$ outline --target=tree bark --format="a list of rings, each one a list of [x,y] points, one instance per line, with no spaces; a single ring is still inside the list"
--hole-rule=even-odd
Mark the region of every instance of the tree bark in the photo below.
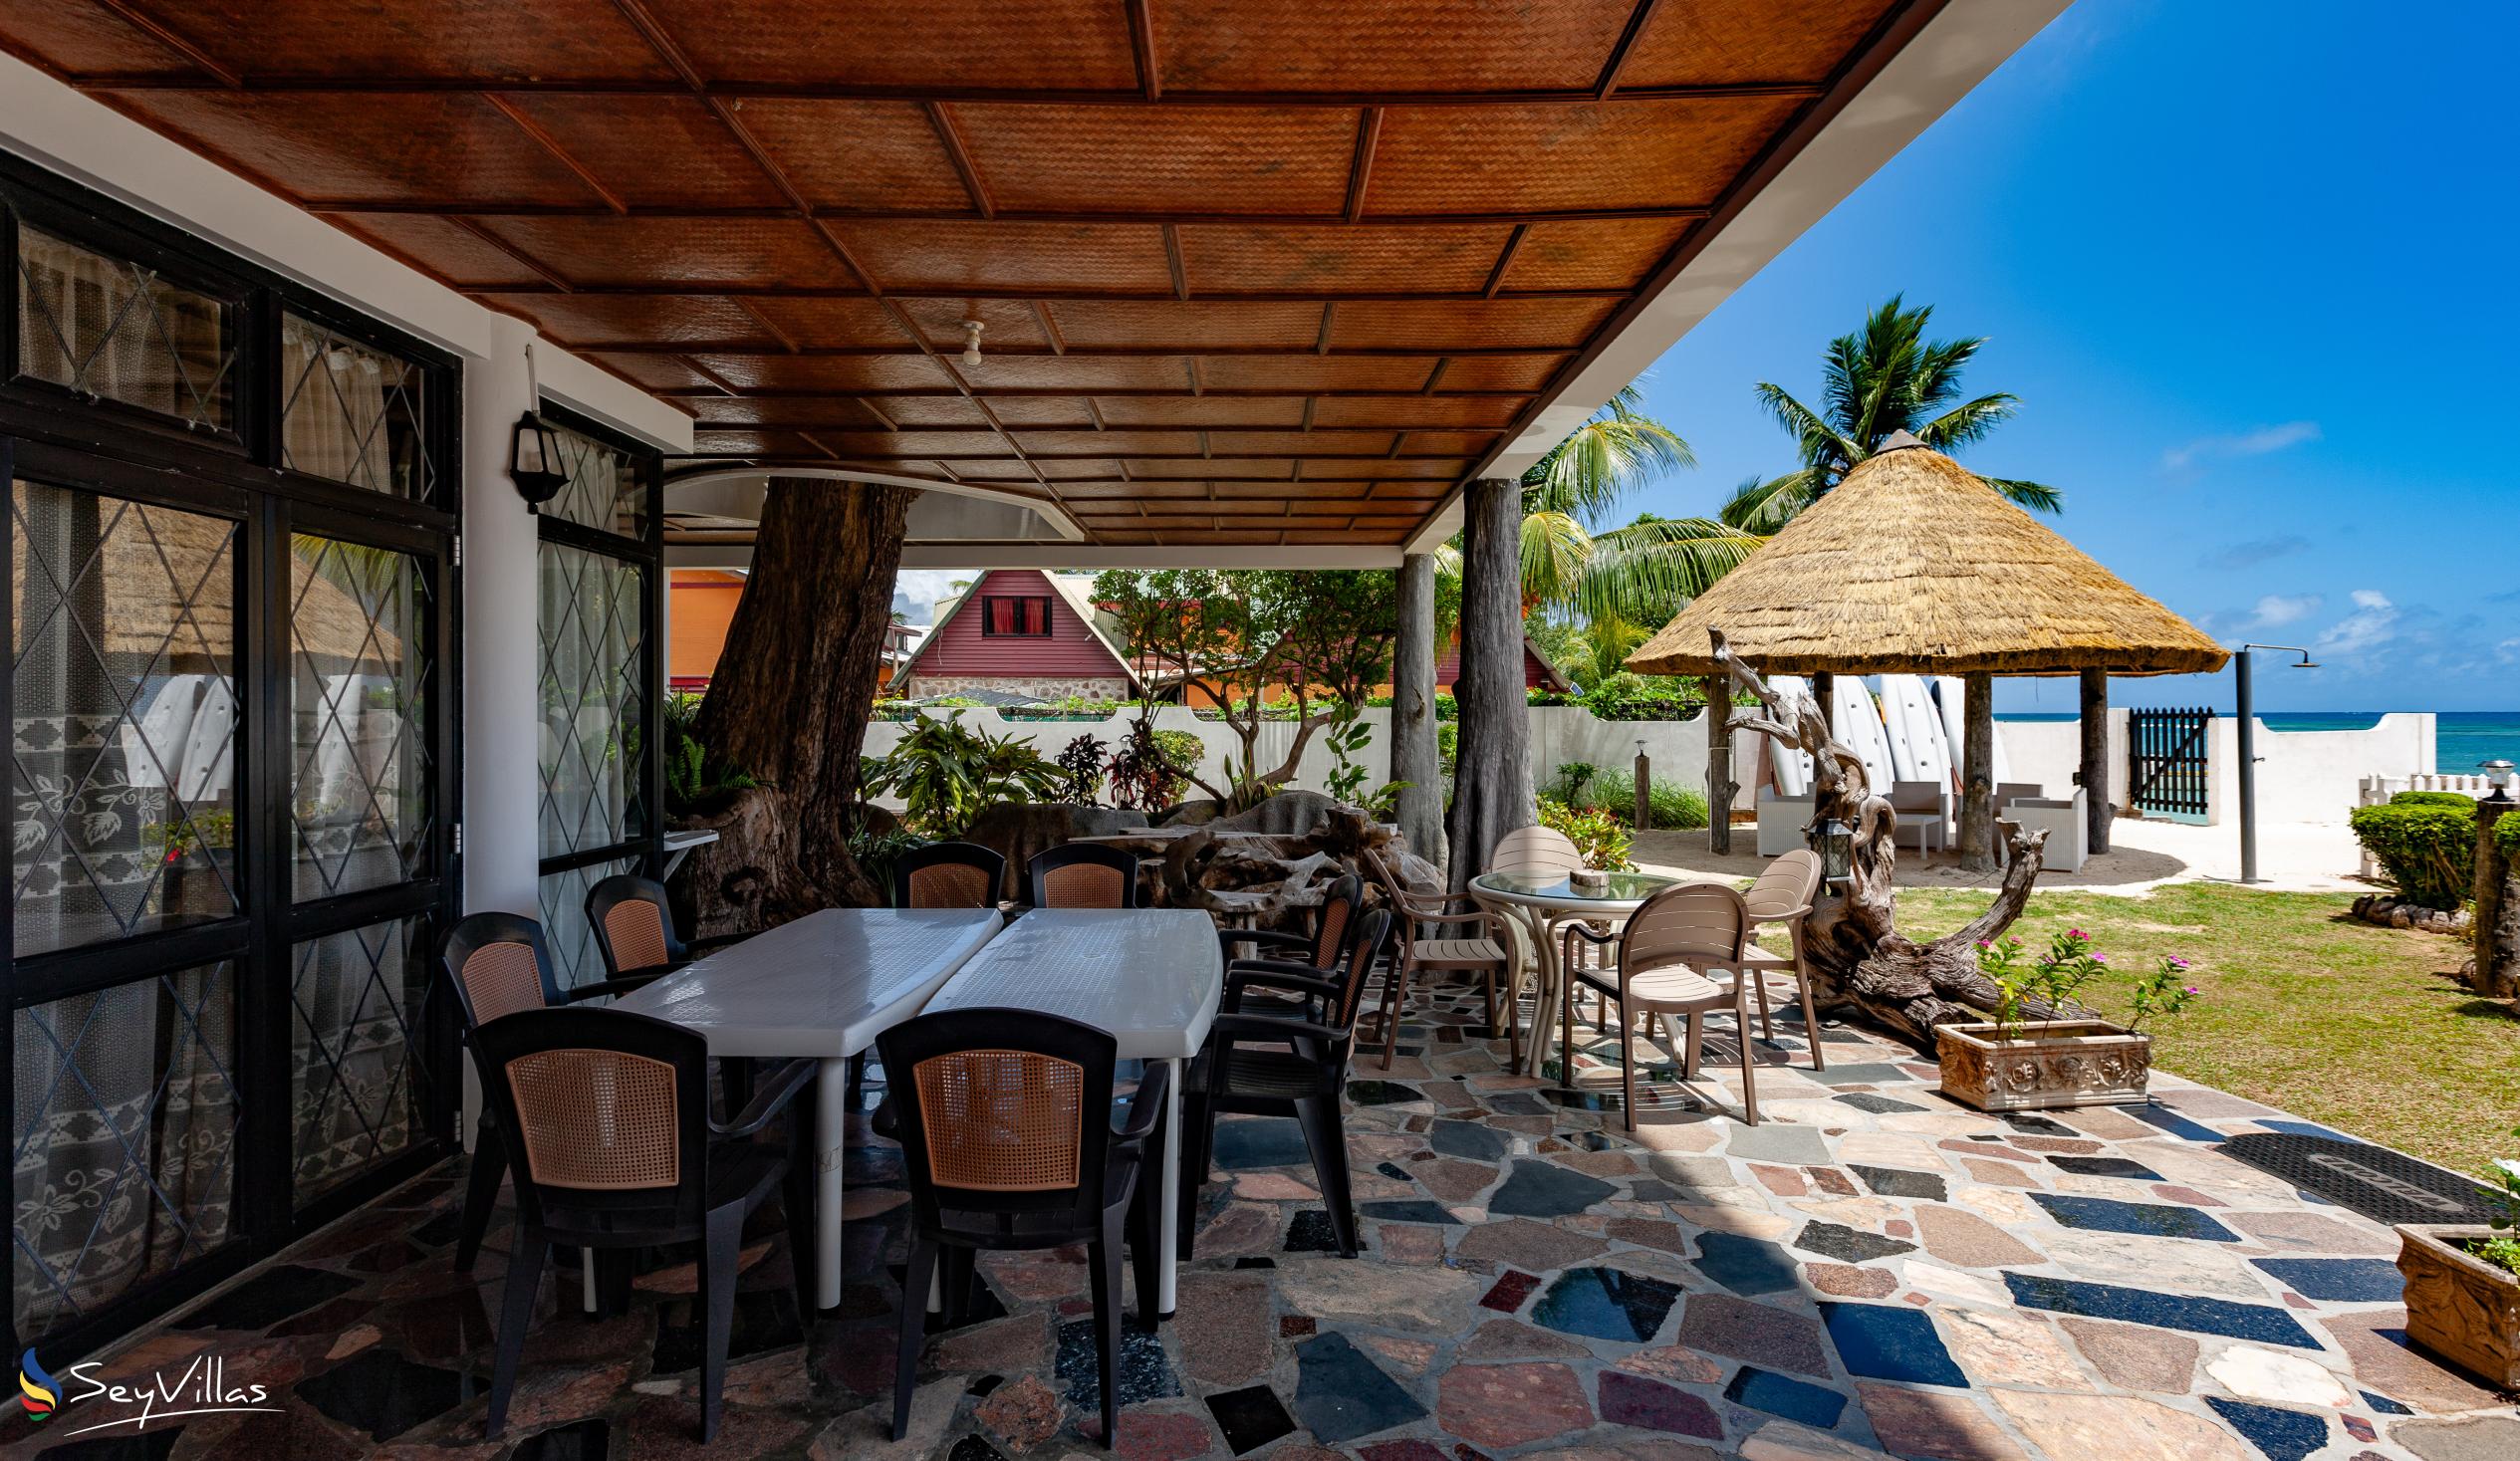
[[[2095,855],[2110,852],[2114,807],[2110,786],[2108,673],[2103,669],[2084,669],[2080,677],[2080,718],[2081,784],[2085,792],[2087,808],[2087,852]]]
[[[704,748],[760,781],[709,823],[721,840],[694,851],[681,885],[690,901],[697,935],[758,930],[825,907],[877,905],[884,898],[848,850],[847,839],[861,795],[860,760],[874,695],[911,490],[899,487],[772,480],[766,497],[752,567],[695,730]]]
[[[1990,908],[1963,929],[1922,944],[1896,931],[1893,885],[1895,816],[1887,799],[1873,792],[1861,758],[1831,734],[1828,713],[1812,697],[1780,694],[1732,654],[1720,631],[1712,633],[1717,659],[1727,667],[1730,680],[1758,697],[1765,712],[1735,711],[1731,722],[1813,756],[1816,821],[1839,820],[1855,829],[1846,886],[1823,889],[1807,924],[1805,951],[1815,983],[1815,998],[1826,1009],[1854,1005],[1874,1022],[1930,1051],[1935,1024],[1973,1021],[1994,1008],[1999,992],[1977,967],[1976,944],[1996,938],[2021,915],[2043,861],[2044,831],[2027,833],[2006,822],[2013,857]],[[2033,1019],[2082,1015],[2029,1002],[2024,1007]]]
[[[1438,726],[1435,711],[1436,678],[1434,565],[1431,555],[1413,554],[1404,556],[1398,578],[1398,615],[1393,657],[1389,779],[1405,784],[1397,799],[1397,821],[1410,848],[1440,865],[1443,860],[1443,809]]]
[[[1993,765],[1994,731],[1990,674],[1980,672],[1965,676],[1963,784],[1959,828],[1960,866],[1968,871],[1989,871],[1995,866],[1996,857]]]
[[[1455,684],[1458,773],[1447,824],[1449,887],[1458,892],[1481,870],[1496,842],[1508,831],[1532,824],[1535,815],[1527,696],[1523,679],[1520,566],[1519,562],[1520,486],[1515,480],[1486,478],[1466,485],[1459,673]]]
[[[2492,998],[2510,997],[2517,972],[2511,965],[2513,952],[2507,940],[2505,903],[2510,891],[2511,869],[2494,834],[2500,819],[2512,811],[2511,803],[2495,798],[2481,801],[2477,807],[2470,933],[2473,958],[2473,989]]]
[[[1733,775],[1732,739],[1729,722],[1730,686],[1728,678],[1718,675],[1702,678],[1708,729],[1706,787],[1711,852],[1719,856],[1731,853],[1731,811],[1738,788]]]

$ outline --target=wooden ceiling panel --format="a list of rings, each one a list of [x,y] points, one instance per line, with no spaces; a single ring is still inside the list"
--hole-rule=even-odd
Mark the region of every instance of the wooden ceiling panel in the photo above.
[[[958,355],[968,337],[962,321],[976,318],[984,324],[982,343],[984,351],[1047,352],[1052,346],[1035,305],[1024,301],[920,298],[895,300],[895,304],[910,316],[931,348]]]
[[[915,346],[884,302],[861,296],[768,296],[743,298],[742,304],[789,343],[805,350],[884,347],[906,350]]]
[[[1482,391],[1537,392],[1544,388],[1568,359],[1563,355],[1531,355],[1523,356],[1469,357],[1450,358],[1436,387],[1437,392]]]
[[[1078,428],[1090,429],[1096,426],[1094,410],[1087,397],[1035,396],[1001,396],[988,399],[988,409],[1003,425]]]
[[[1303,421],[1305,402],[1300,396],[1245,396],[1155,397],[1117,396],[1100,399],[1096,405],[1106,422],[1114,426],[1299,426]]]
[[[678,402],[688,408],[707,411],[734,398],[718,392],[717,384],[686,362],[670,356],[639,354],[608,354],[597,352],[590,356],[596,363],[644,387],[655,390],[706,391],[713,393]]]
[[[1796,81],[1816,84],[1828,78],[1892,7],[1896,0],[1767,0],[1748,6],[1733,0],[1660,0],[1622,68],[1621,83],[1630,88]]]
[[[1517,248],[1501,283],[1508,291],[1600,288],[1635,289],[1694,224],[1686,219],[1617,219],[1538,223],[1530,227]]]
[[[1201,358],[1198,364],[1202,381],[1209,388],[1291,390],[1309,393],[1348,390],[1413,390],[1421,387],[1439,360],[1431,354],[1422,358],[1376,358],[1290,355]]]
[[[518,255],[464,224],[429,214],[375,214],[339,220],[347,230],[459,288],[494,291],[506,286],[540,287],[546,280]]]
[[[1014,223],[1007,221],[899,221],[839,223],[834,226],[855,257],[868,267],[884,289],[919,293],[1011,289],[1088,289],[1158,293],[1171,289],[1171,275],[1161,229],[1154,225]]]
[[[712,285],[847,288],[858,284],[854,274],[807,221],[791,218],[606,217],[494,217],[481,220],[484,228],[575,284],[586,286],[667,286],[704,289]]]
[[[1332,480],[1376,480],[1408,478],[1449,482],[1462,476],[1471,464],[1466,458],[1424,460],[1396,459],[1351,459],[1332,457],[1313,457],[1304,461],[1304,475],[1309,478]]]
[[[1209,450],[1217,454],[1280,454],[1295,456],[1355,455],[1380,459],[1390,450],[1396,433],[1362,432],[1312,433],[1297,431],[1212,431],[1205,433]]]
[[[1159,479],[1181,479],[1294,480],[1297,475],[1295,462],[1290,459],[1249,458],[1194,458],[1185,460],[1139,459],[1130,461],[1131,476]]]
[[[1512,397],[1461,396],[1423,396],[1415,397],[1324,397],[1315,409],[1316,426],[1449,426],[1503,428],[1510,425],[1521,404]]]
[[[842,455],[871,458],[891,457],[931,457],[939,460],[957,456],[1004,454],[1005,440],[993,431],[962,431],[922,430],[894,432],[819,432],[821,439]]]
[[[719,118],[697,99],[670,96],[508,93],[498,100],[517,114],[520,125],[540,130],[557,153],[578,163],[608,195],[634,207],[773,207],[784,203],[785,195]]]
[[[1182,225],[1177,231],[1186,280],[1194,292],[1277,292],[1475,291],[1484,286],[1513,230],[1502,223],[1395,226],[1202,224]]]
[[[722,426],[731,429],[746,426],[778,427],[813,430],[888,430],[862,400],[846,396],[812,397],[719,396],[691,401],[701,427]]]
[[[902,427],[987,427],[988,420],[979,402],[957,395],[929,395],[925,396],[890,396],[860,402]]]
[[[1113,0],[1030,0],[1019,8],[996,0],[923,0],[919,3],[832,3],[828,0],[643,0],[645,5],[704,74],[716,80],[752,83],[919,87],[948,74],[961,86],[979,89],[1132,89],[1137,85],[1125,9]]]
[[[740,389],[776,392],[786,390],[866,390],[950,388],[953,382],[933,360],[913,354],[871,357],[815,357],[788,355],[750,355],[712,352],[693,356],[694,364]]]
[[[1036,475],[1032,468],[1021,460],[1012,458],[994,458],[982,460],[961,459],[939,464],[950,468],[955,477],[968,480],[999,482],[1020,482],[1030,485],[1037,485]]]
[[[1117,459],[1081,457],[1045,457],[1035,459],[1032,464],[1042,477],[1061,483],[1061,492],[1068,490],[1065,484],[1075,482],[1105,481],[1123,477],[1122,465]]]
[[[1117,430],[1113,431],[1018,431],[1015,439],[1028,455],[1047,457],[1059,455],[1136,455],[1140,454],[1197,455],[1201,449],[1198,433],[1181,431]]]
[[[1260,109],[1245,107],[1084,107],[963,105],[942,109],[944,124],[959,132],[993,205],[1012,210],[1076,210],[1082,197],[1098,212],[1227,212],[1339,214],[1344,202],[1359,123],[1354,108]]]
[[[1626,28],[1636,0],[1408,0],[1321,5],[1298,0],[1160,0],[1154,34],[1166,87],[1179,91],[1254,91],[1270,93],[1421,92],[1588,88],[1594,85]]]
[[[695,454],[765,455],[787,457],[816,457],[827,456],[802,435],[792,432],[751,430],[697,430],[693,438]]]
[[[1543,349],[1580,347],[1618,306],[1616,299],[1520,298],[1454,302],[1345,302],[1337,307],[1331,339],[1334,349],[1419,349],[1433,352],[1503,348]]]
[[[731,105],[734,118],[807,200],[817,207],[957,210],[970,205],[967,190],[924,109],[913,103],[887,101],[754,98]]]
[[[205,73],[187,59],[96,0],[0,0],[0,47],[56,74],[200,77]]]
[[[993,389],[1048,389],[1064,391],[1091,391],[1105,389],[1188,390],[1187,363],[1178,359],[1151,357],[1091,357],[989,356],[979,367],[955,365],[975,390],[984,394]]]
[[[717,297],[683,296],[666,298],[539,293],[540,294],[482,294],[482,302],[533,321],[547,336],[572,347],[684,345],[694,347],[756,346],[769,351],[782,347],[757,319],[734,302]]]
[[[1214,484],[1214,494],[1219,500],[1252,499],[1297,504],[1296,511],[1312,511],[1312,504],[1327,503],[1334,504],[1362,500],[1365,495],[1359,483],[1305,479],[1287,483],[1267,482],[1221,482]]]
[[[1318,344],[1322,307],[1312,303],[1217,303],[1194,301],[1157,301],[1061,302],[1053,307],[1054,321],[1069,346],[1170,353],[1212,348],[1271,347],[1308,350]]]
[[[1498,432],[1464,432],[1412,431],[1405,434],[1398,450],[1405,455],[1441,455],[1468,457],[1482,454],[1497,442]]]
[[[1751,97],[1472,108],[1396,106],[1386,114],[1366,202],[1367,217],[1398,213],[1447,214],[1628,208],[1706,207],[1805,103],[1800,97]]]
[[[602,199],[580,177],[480,96],[464,94],[257,93],[126,90],[102,92],[105,99],[158,128],[178,135],[300,199],[315,202],[428,203],[458,213],[468,205],[550,205],[603,207]]]
[[[167,25],[235,71],[260,77],[478,79],[484,81],[639,80],[668,83],[674,76],[611,0],[429,0],[426,4],[344,3],[340,0],[183,0],[182,5],[148,6],[163,13]]]

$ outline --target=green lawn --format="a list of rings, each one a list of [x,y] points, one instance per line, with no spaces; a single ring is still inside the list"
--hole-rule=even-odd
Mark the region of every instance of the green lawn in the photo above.
[[[2472,1174],[2494,1157],[2520,1154],[2520,1019],[2506,1006],[2477,999],[2454,979],[2467,947],[2444,936],[2374,927],[2347,917],[2352,895],[2267,891],[2210,883],[2183,883],[2139,898],[2062,890],[2038,893],[2016,929],[2035,951],[2064,927],[2082,927],[2129,976],[2173,953],[2194,962],[2191,980],[2203,993],[2186,1014],[2156,1026],[2156,1065],[2168,1071]],[[1901,930],[1919,937],[1948,932],[1984,909],[1991,895],[1985,890],[1907,889],[1898,894]],[[2093,987],[2088,1001],[2110,1015],[2125,1015],[2124,981],[2113,978]]]

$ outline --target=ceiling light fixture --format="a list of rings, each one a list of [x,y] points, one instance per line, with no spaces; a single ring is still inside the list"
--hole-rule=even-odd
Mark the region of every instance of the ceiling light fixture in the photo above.
[[[966,318],[961,323],[966,333],[966,340],[960,356],[961,364],[968,367],[978,367],[983,362],[981,339],[986,324],[977,318]]]

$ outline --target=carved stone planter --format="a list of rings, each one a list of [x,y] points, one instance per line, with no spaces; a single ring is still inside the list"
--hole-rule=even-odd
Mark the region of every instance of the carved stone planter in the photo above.
[[[2144,1102],[2150,1066],[2150,1037],[2099,1020],[2033,1023],[2022,1026],[2023,1037],[1998,1042],[1992,1022],[1936,1026],[1942,1092],[1953,1098],[1983,1110],[2004,1111]]]
[[[2402,1247],[2396,1264],[2403,1278],[2407,1337],[2415,1342],[2502,1389],[2520,1388],[2520,1277],[2470,1255],[2462,1245],[2494,1236],[2485,1226],[2397,1225]]]

